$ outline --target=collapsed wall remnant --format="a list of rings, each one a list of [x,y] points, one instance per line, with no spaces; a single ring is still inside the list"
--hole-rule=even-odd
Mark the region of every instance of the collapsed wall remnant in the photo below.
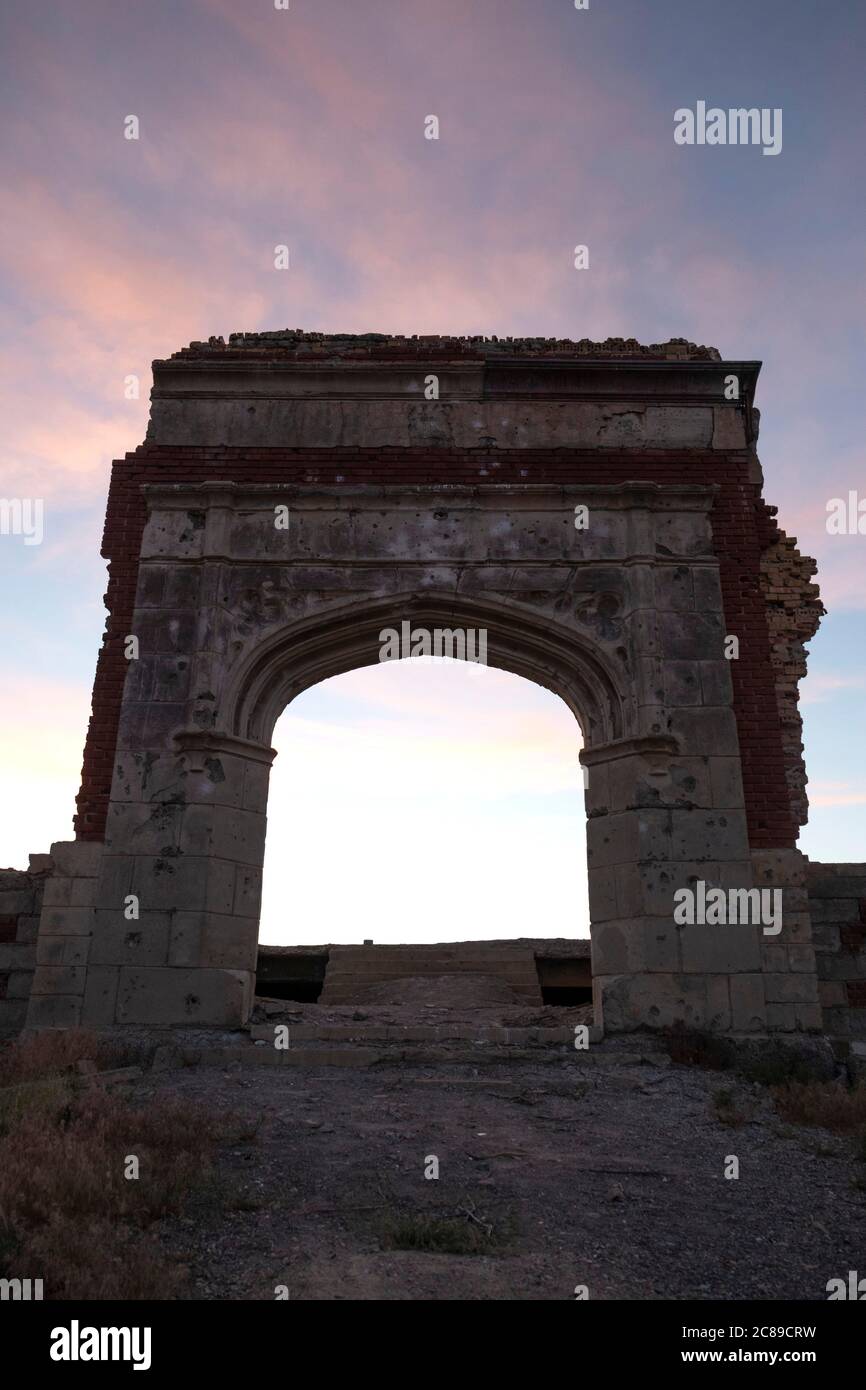
[[[808,866],[808,888],[821,1001],[823,1006],[826,1031],[836,1037],[860,1045],[860,1055],[866,1068],[866,922],[866,864],[829,864],[810,862]]]
[[[44,907],[28,1025],[242,1025],[252,1008],[272,728],[286,703],[317,680],[380,659],[382,629],[484,630],[488,660],[556,691],[575,713],[584,737],[593,985],[598,1019],[610,1032],[683,1023],[735,1033],[816,1030],[822,1026],[804,859],[795,846],[805,809],[795,685],[820,611],[809,562],[775,527],[763,498],[753,403],[759,367],[677,339],[665,344],[331,335],[287,331],[197,342],[155,366],[147,440],[113,467],[102,552],[109,561],[107,629],[97,668],[74,841]],[[701,883],[720,889],[781,888],[785,921],[778,935],[756,922],[678,924],[672,916],[675,891]]]
[[[36,961],[36,944],[45,886],[53,866],[49,855],[32,854],[27,870],[0,869],[0,1035],[18,1032],[24,1024]]]
[[[799,711],[799,682],[806,674],[806,644],[815,634],[825,610],[820,600],[818,585],[810,581],[818,569],[814,560],[799,553],[795,541],[778,528],[772,518],[778,509],[766,507],[766,543],[761,556],[761,582],[771,647],[770,659],[776,676],[776,699],[782,732],[787,784],[792,812],[798,825],[804,825],[808,818],[807,782],[802,743],[802,721]]]

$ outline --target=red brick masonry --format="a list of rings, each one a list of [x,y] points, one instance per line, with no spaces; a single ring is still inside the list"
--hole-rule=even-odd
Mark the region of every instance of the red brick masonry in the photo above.
[[[740,659],[731,662],[751,848],[793,848],[797,833],[786,776],[786,756],[778,707],[765,600],[761,586],[761,554],[780,534],[756,484],[749,482],[750,453],[689,450],[670,451],[468,450],[405,448],[292,449],[174,448],[146,444],[113,465],[102,551],[109,564],[106,636],[99,655],[76,820],[78,839],[103,839],[126,666],[122,639],[131,629],[145,509],[140,487],[146,483],[177,483],[228,480],[243,483],[288,483],[338,486],[362,483],[393,485],[514,483],[613,484],[636,481],[664,484],[719,484],[712,515],[714,542],[718,554],[727,631],[740,638]]]

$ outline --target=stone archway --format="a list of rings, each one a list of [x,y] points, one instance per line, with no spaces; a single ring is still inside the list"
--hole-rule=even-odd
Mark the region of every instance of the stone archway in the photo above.
[[[193,487],[150,487],[134,628],[141,643],[127,679],[94,921],[83,1021],[178,1023],[242,1024],[250,1011],[254,978],[272,729],[292,697],[324,677],[379,660],[382,630],[408,620],[414,629],[484,629],[489,661],[547,686],[563,697],[585,730],[591,930],[600,1010],[607,994],[627,1011],[636,991],[649,989],[644,1012],[668,1016],[679,993],[708,988],[701,968],[683,986],[680,936],[670,922],[672,891],[712,846],[714,872],[749,878],[748,846],[717,590],[717,563],[710,549],[711,489],[630,485],[551,489],[532,485],[495,491],[414,489],[384,501],[375,489],[353,493],[354,545],[340,538],[341,574],[350,577],[355,596],[334,600],[334,573],[304,559],[305,539],[314,530],[318,554],[346,504],[313,489],[203,484]],[[647,598],[679,575],[716,592],[715,622],[701,615],[692,658],[696,681],[713,664],[715,686],[727,699],[712,709],[667,705],[663,720],[644,673],[654,666],[655,633],[646,621]],[[489,565],[499,534],[543,530],[557,539],[557,552],[535,568],[533,604],[502,591],[503,567]],[[444,589],[445,570],[412,558],[418,543],[413,521],[435,514],[462,537],[460,566],[451,566],[453,592]],[[595,534],[576,534],[572,519],[578,497],[594,519]],[[681,550],[658,555],[659,537],[671,538],[671,515],[677,518]],[[371,557],[381,525],[389,526],[388,556]],[[275,512],[287,505],[292,525],[282,534],[274,529]],[[132,927],[120,913],[131,895],[139,914]],[[456,585],[474,573],[476,593],[466,595]],[[299,591],[304,612],[292,617]]]
[[[379,660],[383,627],[484,629],[489,661],[560,693],[584,729],[593,971],[599,1020],[609,1032],[684,1021],[729,1032],[820,1026],[809,920],[794,832],[760,583],[762,505],[754,485],[749,413],[722,403],[726,363],[680,351],[648,362],[583,363],[578,351],[538,372],[516,359],[456,373],[453,402],[377,406],[358,367],[279,357],[261,378],[261,353],[232,348],[229,375],[208,375],[226,345],[187,363],[169,363],[154,397],[153,438],[115,474],[112,620],[98,675],[75,852],[43,908],[29,1025],[241,1025],[252,1004],[272,727],[290,699],[324,677]],[[764,940],[756,925],[678,925],[673,917],[674,892],[699,881],[725,889],[782,883],[786,892],[786,945]],[[747,676],[731,667],[724,639],[737,625],[748,648]],[[266,431],[294,430],[293,444],[261,449],[259,410],[269,391]],[[396,367],[371,363],[379,391],[388,393]],[[419,437],[448,419],[452,443]]]

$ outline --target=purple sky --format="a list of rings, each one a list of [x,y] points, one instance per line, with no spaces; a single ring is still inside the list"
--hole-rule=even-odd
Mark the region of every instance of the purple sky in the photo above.
[[[3,412],[1,496],[45,499],[45,543],[1,535],[3,673],[1,861],[14,863],[69,834],[95,658],[103,623],[104,565],[97,554],[110,462],[144,437],[151,361],[199,337],[260,328],[587,336],[686,337],[735,358],[762,358],[760,457],[782,524],[818,562],[828,616],[813,646],[803,705],[813,818],[800,843],[814,858],[866,859],[866,738],[860,716],[865,682],[864,537],[826,534],[827,501],[866,486],[864,470],[864,49],[866,8],[843,1],[591,0],[588,12],[564,0],[302,0],[279,12],[269,0],[32,1],[2,8],[0,295]],[[772,159],[755,147],[676,146],[674,110],[696,104],[783,108],[783,152]],[[354,687],[338,710],[326,690],[304,716],[361,725],[370,695]],[[513,817],[541,814],[518,778],[508,802]],[[289,245],[291,269],[274,270],[274,246]],[[573,269],[575,244],[589,245],[590,269]],[[141,399],[123,398],[127,375],[141,377]],[[140,140],[122,138],[127,115],[139,117]],[[439,141],[424,139],[425,116],[440,119]],[[520,721],[525,697],[515,682],[512,708]]]

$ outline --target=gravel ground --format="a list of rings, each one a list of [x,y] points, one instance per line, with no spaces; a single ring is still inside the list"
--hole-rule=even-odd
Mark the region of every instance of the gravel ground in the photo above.
[[[391,1063],[366,1069],[186,1068],[149,1073],[135,1087],[140,1096],[174,1093],[233,1116],[225,1131],[238,1133],[236,1117],[258,1130],[254,1137],[221,1148],[212,1179],[178,1220],[164,1221],[158,1230],[166,1252],[189,1270],[189,1295],[195,1299],[272,1300],[277,1285],[286,1285],[291,1299],[573,1299],[576,1285],[586,1285],[592,1299],[826,1299],[827,1280],[865,1267],[866,1194],[851,1183],[866,1165],[855,1162],[853,1141],[781,1122],[768,1092],[724,1073],[664,1064],[665,1057],[636,1065],[603,1043],[594,1066],[574,1056],[482,1066],[443,1061],[434,1067]],[[391,1248],[388,1234],[396,1220],[426,1215],[491,1232],[492,1247],[483,1254],[455,1254]],[[723,1088],[733,1093],[734,1126],[720,1120],[713,1096]],[[739,1159],[739,1179],[725,1179],[725,1163],[731,1154]],[[438,1158],[439,1179],[424,1178],[431,1154]]]

